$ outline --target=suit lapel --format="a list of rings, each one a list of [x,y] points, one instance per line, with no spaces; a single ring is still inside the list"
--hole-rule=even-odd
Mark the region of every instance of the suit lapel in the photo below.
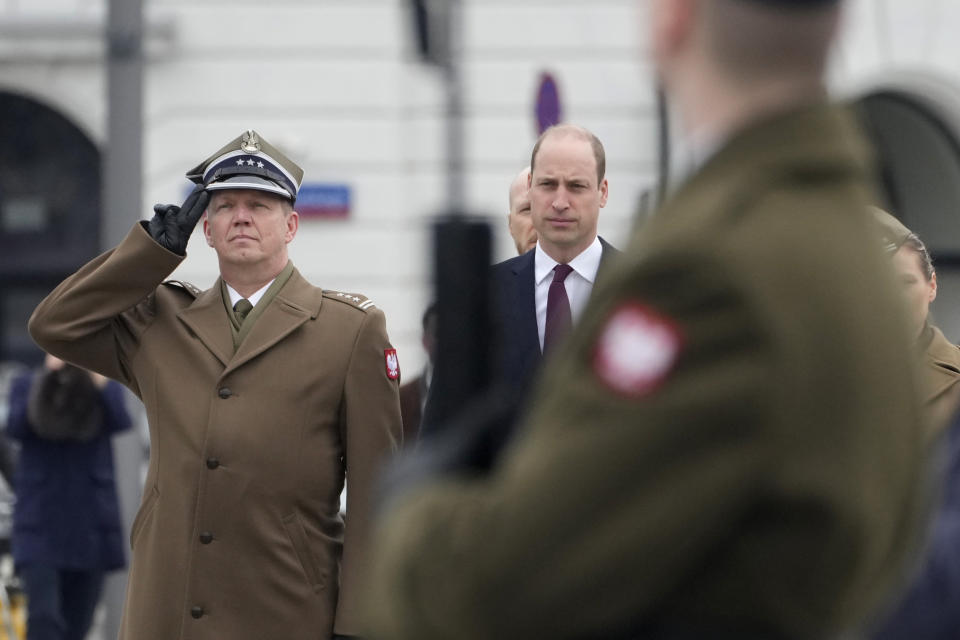
[[[534,251],[530,251],[522,256],[517,265],[512,271],[513,275],[507,312],[510,319],[507,325],[507,331],[511,334],[505,338],[508,345],[512,345],[513,354],[508,354],[508,358],[516,358],[516,367],[521,370],[525,370],[540,357],[539,334],[536,316],[535,289],[535,270]]]
[[[233,344],[230,324],[221,295],[221,281],[219,277],[215,285],[198,296],[192,305],[180,311],[178,316],[225,367],[233,356]]]
[[[606,241],[601,237],[599,237],[602,249],[601,258],[594,284],[595,287],[596,281],[600,279],[603,274],[608,270],[611,263],[615,262],[617,257],[621,252]]]

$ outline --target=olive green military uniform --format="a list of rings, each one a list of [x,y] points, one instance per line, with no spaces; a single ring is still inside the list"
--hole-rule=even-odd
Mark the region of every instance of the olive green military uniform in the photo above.
[[[930,415],[928,430],[928,440],[934,441],[941,435],[956,411],[960,395],[960,347],[948,341],[939,328],[932,326],[927,326],[921,336],[920,343],[924,351],[924,362],[922,370],[922,387],[926,406]]]
[[[132,558],[121,638],[125,640],[323,640],[333,633],[357,634],[361,626],[358,581],[366,558],[367,512],[374,476],[401,439],[397,372],[388,366],[389,345],[383,313],[363,296],[325,291],[311,285],[294,269],[282,272],[238,333],[225,306],[220,281],[206,291],[161,281],[184,259],[159,246],[138,223],[120,246],[93,260],[56,288],[36,309],[29,325],[32,336],[50,353],[125,383],[143,401],[150,426],[151,453],[143,500],[131,532]],[[345,478],[349,487],[348,524],[344,527],[339,501]]]
[[[936,442],[955,413],[960,395],[960,347],[949,342],[940,329],[927,323],[921,332],[918,342],[918,347],[922,353],[921,386],[926,414],[926,441]],[[919,241],[918,237],[896,217],[880,208],[872,206],[870,212],[878,226],[882,243],[889,256],[895,254],[911,237]],[[922,259],[917,251],[917,260]]]
[[[735,136],[682,187],[653,221],[635,235],[622,260],[594,290],[594,297],[568,345],[541,380],[521,436],[488,479],[447,479],[411,490],[385,514],[376,542],[370,615],[378,639],[613,638],[619,630],[681,628],[809,639],[854,624],[878,603],[903,566],[914,537],[921,482],[920,410],[905,316],[865,206],[871,198],[869,154],[848,115],[823,105],[781,115]]]

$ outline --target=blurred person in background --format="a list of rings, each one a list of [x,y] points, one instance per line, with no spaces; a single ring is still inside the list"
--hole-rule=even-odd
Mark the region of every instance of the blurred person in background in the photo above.
[[[400,364],[387,336],[384,314],[362,295],[320,289],[307,282],[287,256],[300,224],[294,206],[303,173],[295,163],[251,129],[225,145],[186,174],[197,185],[182,205],[156,205],[152,220],[136,223],[120,245],[93,260],[58,286],[35,310],[28,324],[32,336],[45,350],[126,384],[144,401],[150,429],[151,451],[144,497],[131,531],[132,558],[120,638],[124,640],[264,640],[322,640],[359,633],[360,579],[367,557],[368,504],[379,465],[395,451],[402,436],[398,391]],[[188,239],[202,216],[203,237],[217,255],[221,278],[208,290],[165,279],[185,258]],[[349,496],[346,518],[341,516],[339,498],[346,482]]]
[[[840,15],[839,2],[827,0],[653,0],[646,5],[653,62],[696,162],[690,172],[595,288],[583,317],[540,377],[516,436],[488,474],[479,474],[425,443],[385,480],[371,574],[370,623],[380,640],[555,638],[828,638],[864,625],[905,571],[920,529],[925,484],[920,393],[915,387],[914,350],[904,309],[866,206],[875,199],[873,156],[851,113],[828,103],[823,78]],[[531,198],[537,211],[538,165],[534,165]]]
[[[922,354],[921,389],[929,415],[925,440],[935,451],[932,459],[943,465],[936,478],[942,487],[938,508],[929,530],[923,556],[905,592],[897,597],[892,608],[878,625],[875,640],[900,640],[906,638],[929,640],[954,640],[960,632],[960,418],[956,412],[960,390],[960,347],[949,342],[940,330],[930,322],[929,307],[938,294],[936,275],[930,254],[921,239],[891,214],[875,207],[871,210],[880,227],[883,243],[893,263],[897,280],[908,304],[912,322],[911,333],[917,339],[917,348]]]
[[[433,363],[435,354],[437,334],[436,335],[437,311],[435,304],[430,304],[424,312],[421,321],[421,343],[427,357],[427,361],[421,373],[412,380],[401,385],[399,391],[401,412],[403,424],[403,447],[414,447],[418,438],[423,408],[427,398],[433,371]]]
[[[938,439],[957,408],[960,390],[960,347],[948,341],[940,329],[930,322],[930,304],[936,299],[938,291],[936,274],[931,257],[924,243],[895,217],[882,209],[872,207],[872,213],[880,226],[885,249],[890,254],[898,282],[909,307],[912,334],[916,337],[918,347],[924,356],[922,371],[922,389],[929,414],[927,440],[932,442]]]
[[[529,193],[530,168],[526,167],[516,177],[510,186],[508,200],[508,228],[518,255],[522,255],[536,246],[537,240],[537,234],[533,226]]]
[[[22,579],[28,607],[27,640],[83,640],[89,631],[107,572],[125,567],[124,544],[115,479],[111,436],[131,427],[121,385],[47,355],[42,368],[13,379],[9,397],[9,415],[6,434],[21,444],[14,489],[16,494],[12,547],[16,570]]]

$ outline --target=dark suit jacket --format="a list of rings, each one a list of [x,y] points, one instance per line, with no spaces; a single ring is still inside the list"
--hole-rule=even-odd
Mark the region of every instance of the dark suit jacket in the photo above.
[[[423,396],[427,391],[424,374],[418,376],[409,382],[399,387],[400,406],[403,429],[403,446],[409,447],[416,443],[419,433],[421,418]]]
[[[495,366],[496,381],[501,382],[510,388],[524,390],[533,378],[541,359],[541,353],[535,307],[535,248],[526,253],[494,265],[491,271],[494,305],[494,318],[497,344]],[[601,264],[598,276],[603,273],[612,256],[621,253],[601,238],[602,252]]]
[[[494,338],[494,371],[491,386],[453,419],[444,421],[438,420],[435,398],[428,394],[420,429],[420,437],[441,438],[445,440],[423,454],[438,457],[437,465],[449,464],[478,471],[486,471],[512,436],[513,426],[525,402],[527,390],[537,371],[541,358],[535,303],[535,249],[522,255],[499,263],[491,267],[492,311]],[[601,238],[602,254],[598,278],[602,277],[613,255],[621,253]]]

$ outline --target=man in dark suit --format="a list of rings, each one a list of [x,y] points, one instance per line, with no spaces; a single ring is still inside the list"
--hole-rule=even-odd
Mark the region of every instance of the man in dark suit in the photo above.
[[[527,175],[527,192],[516,191],[516,179],[511,186],[511,208],[520,197],[529,202],[529,215],[538,241],[523,254],[491,267],[491,289],[493,293],[494,375],[491,391],[467,412],[469,424],[463,422],[442,424],[437,419],[434,398],[427,398],[420,435],[450,432],[451,441],[439,447],[459,452],[450,456],[470,460],[477,470],[487,468],[511,437],[516,417],[525,404],[527,391],[543,356],[560,342],[583,311],[602,264],[619,251],[597,236],[599,212],[606,204],[608,191],[603,145],[595,135],[581,126],[564,124],[552,126],[541,135],[532,150],[530,167],[520,174]]]
[[[532,378],[542,357],[566,332],[583,311],[601,266],[616,250],[596,235],[599,213],[607,201],[608,183],[605,177],[605,156],[603,145],[595,135],[580,126],[562,124],[546,129],[533,148],[528,182],[532,221],[538,240],[534,248],[519,256],[495,265],[491,271],[496,305],[495,316],[498,338],[498,379],[512,389],[524,389]],[[557,308],[557,304],[550,306],[551,288],[555,299],[559,288],[560,320],[555,323],[548,312]]]

